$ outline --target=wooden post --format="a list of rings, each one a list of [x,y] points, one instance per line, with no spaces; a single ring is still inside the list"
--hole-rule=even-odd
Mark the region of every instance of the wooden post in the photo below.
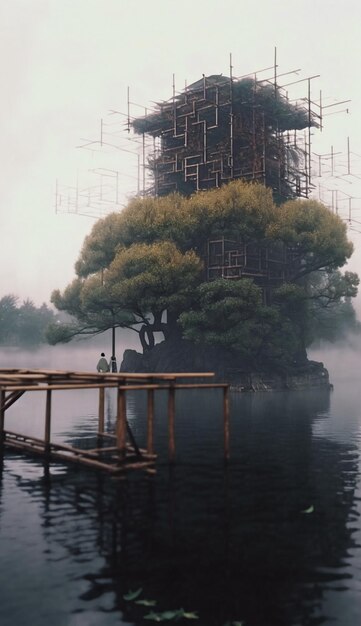
[[[148,454],[154,454],[154,389],[148,389],[147,396],[147,450]]]
[[[118,387],[117,404],[117,413],[116,428],[117,446],[123,455],[125,456],[126,446],[126,403],[125,390]]]
[[[168,426],[169,448],[169,460],[172,464],[175,459],[175,393],[174,382],[171,381],[169,386],[168,405]]]
[[[223,409],[224,431],[224,456],[226,461],[228,461],[230,456],[229,443],[230,436],[229,417],[229,390],[228,386],[223,388]]]
[[[106,388],[103,387],[99,388],[99,399],[98,420],[98,432],[100,433],[104,433],[104,417],[105,393],[105,389]]]
[[[52,392],[49,388],[46,393],[46,402],[45,425],[45,433],[44,437],[45,441],[45,454],[50,454],[50,447],[51,425],[51,396]]]
[[[5,412],[5,408],[4,408],[6,396],[5,398],[5,390],[1,388],[0,389],[0,444],[3,444],[4,440],[4,430]]]

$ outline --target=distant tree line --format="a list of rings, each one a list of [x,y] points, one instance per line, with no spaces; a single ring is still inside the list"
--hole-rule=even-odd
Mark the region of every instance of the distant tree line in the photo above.
[[[19,305],[19,298],[12,294],[8,294],[0,298],[0,345],[5,346],[35,346],[46,342],[45,333],[47,328],[50,323],[56,323],[58,317],[44,302],[40,307],[36,307],[30,299],[25,300]]]

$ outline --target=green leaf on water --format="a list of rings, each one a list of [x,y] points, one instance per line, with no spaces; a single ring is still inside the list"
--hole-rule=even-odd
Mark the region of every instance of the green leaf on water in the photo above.
[[[133,591],[129,591],[127,594],[123,595],[123,597],[126,601],[130,601],[134,600],[139,597],[143,590],[142,588],[137,589],[139,590]]]
[[[164,620],[167,620],[178,619],[184,616],[184,611],[183,609],[180,609],[176,610],[169,610],[165,611],[160,614]]]
[[[142,599],[141,600],[137,600],[136,599],[135,604],[146,606],[149,607],[157,605],[155,600]]]
[[[144,619],[151,620],[151,621],[160,622],[165,621],[166,618],[163,617],[162,614],[156,613],[152,611],[150,613],[144,616]]]
[[[308,514],[313,513],[314,511],[314,507],[312,504],[310,507],[302,511],[301,512],[301,513]]]
[[[144,616],[144,619],[151,620],[157,622],[176,620],[180,619],[184,617],[187,619],[198,619],[198,616],[193,612],[185,612],[183,608],[182,609],[172,610],[168,610],[160,613],[156,613],[152,611],[148,614]]]

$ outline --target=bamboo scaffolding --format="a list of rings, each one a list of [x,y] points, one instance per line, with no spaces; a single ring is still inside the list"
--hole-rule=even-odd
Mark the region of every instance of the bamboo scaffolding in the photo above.
[[[223,389],[223,399],[224,459],[229,460],[229,387],[227,383],[201,382],[199,379],[208,379],[215,375],[209,372],[151,373],[130,374],[126,373],[102,374],[50,370],[0,369],[0,440],[1,450],[5,447],[40,455],[46,458],[82,464],[114,474],[118,474],[128,469],[145,469],[153,473],[157,456],[154,452],[154,431],[155,391],[168,391],[168,456],[170,464],[175,462],[176,452],[175,419],[176,413],[176,389]],[[53,391],[68,390],[98,389],[98,431],[95,436],[114,439],[115,445],[96,447],[88,450],[65,444],[51,442],[52,410]],[[41,439],[5,430],[5,412],[28,391],[44,391],[45,395],[44,439]],[[147,391],[147,438],[146,449],[139,448],[127,419],[126,391]],[[115,434],[105,433],[104,415],[105,411],[105,388],[117,388],[117,409]],[[194,382],[181,382],[181,379],[198,379]]]

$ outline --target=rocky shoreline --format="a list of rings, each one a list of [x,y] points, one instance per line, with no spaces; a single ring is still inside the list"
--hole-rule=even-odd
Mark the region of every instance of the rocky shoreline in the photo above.
[[[291,374],[277,374],[253,372],[248,374],[244,374],[240,373],[240,377],[239,381],[230,381],[230,386],[231,390],[245,392],[265,392],[281,390],[299,390],[315,388],[332,389],[333,387],[329,379],[329,374],[322,362],[308,361],[308,364],[298,371]]]
[[[299,363],[295,363],[292,368],[285,368],[281,371],[269,368],[264,371],[256,371],[245,363],[236,362],[233,355],[215,348],[200,349],[189,342],[182,340],[175,343],[162,342],[145,354],[141,354],[134,350],[125,350],[120,368],[124,372],[205,372],[215,372],[216,380],[229,383],[231,390],[242,392],[265,392],[281,390],[297,390],[317,388],[332,389],[328,371],[321,362],[304,359]]]

